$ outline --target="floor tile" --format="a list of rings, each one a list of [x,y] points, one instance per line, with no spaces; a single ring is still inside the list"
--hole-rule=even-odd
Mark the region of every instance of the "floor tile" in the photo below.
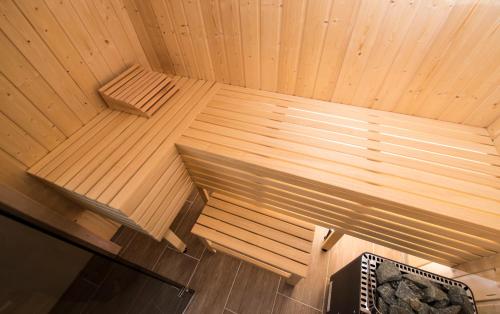
[[[322,313],[318,310],[314,309],[282,295],[278,294],[274,308],[273,313],[280,314],[291,314],[289,313],[298,314],[318,314]]]
[[[192,202],[190,202],[186,201],[177,215],[171,225],[170,228],[175,233],[186,216],[189,210],[192,206]]]
[[[173,250],[174,249],[167,248],[163,253],[155,267],[154,271],[163,276],[169,279],[179,283],[183,285],[187,285],[190,278],[198,262],[198,261],[193,258],[186,255]]]
[[[277,289],[281,278],[276,274],[255,266],[246,262],[242,262],[237,275],[227,303],[226,308],[239,314],[268,313],[272,313],[272,309]]]
[[[136,271],[132,271],[127,267],[118,264],[114,264],[109,274],[104,281],[95,294],[89,302],[89,306],[85,309],[85,313],[126,313],[133,304],[137,296],[143,288],[148,277],[147,277]]]
[[[318,309],[321,309],[323,305],[324,293],[324,283],[326,281],[329,253],[321,251],[321,245],[324,238],[328,231],[327,229],[317,226],[315,232],[312,251],[312,258],[308,273],[306,277],[299,281],[294,287],[286,284],[284,280],[282,280],[279,288],[280,293],[290,297]]]
[[[126,247],[135,236],[135,235],[139,232],[135,230],[128,227],[123,226],[118,229],[118,230],[111,240],[122,247],[122,250],[126,248]]]
[[[137,296],[135,301],[128,311],[128,313],[133,314],[165,313],[181,313],[185,306],[185,302],[189,300],[189,296],[183,296],[188,299],[183,301],[183,297],[178,297],[180,290],[177,288],[157,280],[149,278],[144,287]]]
[[[235,277],[240,261],[227,255],[219,253],[213,254],[209,253],[205,253],[202,258],[198,266],[190,283],[190,288],[194,289],[195,293],[191,302],[185,313],[193,313],[195,314],[204,313],[208,314],[215,313],[219,314],[223,312],[225,304]]]
[[[152,270],[159,258],[163,252],[167,247],[167,242],[164,240],[160,242],[145,234],[138,232],[130,243],[120,254],[121,257],[129,261],[137,264],[148,269]]]

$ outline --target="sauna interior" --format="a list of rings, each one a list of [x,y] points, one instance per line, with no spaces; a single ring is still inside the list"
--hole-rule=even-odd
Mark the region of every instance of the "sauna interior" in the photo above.
[[[500,0],[0,0],[0,313],[430,313],[500,313]],[[383,285],[382,265],[391,265],[399,275]],[[422,275],[423,285],[406,277],[411,272]],[[452,296],[453,285],[461,289],[457,299]],[[389,298],[381,292],[383,286],[392,291]],[[361,269],[346,275],[361,260]],[[403,296],[404,284],[414,298]],[[430,295],[437,286],[441,296]]]

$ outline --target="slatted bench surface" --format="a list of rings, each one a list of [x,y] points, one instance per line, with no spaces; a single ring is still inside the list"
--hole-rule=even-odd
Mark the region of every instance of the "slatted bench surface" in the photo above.
[[[425,119],[262,91],[224,85],[176,143],[191,176],[199,186],[246,201],[257,201],[263,206],[327,227],[333,226],[350,234],[432,260],[455,264],[500,252],[500,158],[485,129]]]
[[[268,265],[280,271],[296,274],[302,277],[306,276],[311,258],[312,243],[315,229],[314,225],[247,203],[217,193],[213,193],[193,228],[193,233],[212,242],[214,246],[229,254],[235,252],[248,258]]]
[[[175,148],[174,141],[204,105],[203,102],[208,99],[217,87],[214,83],[184,78],[174,77],[170,79],[180,89],[150,119],[119,111],[106,109],[56,148],[29,170],[31,174],[55,186],[70,196],[83,202],[100,212],[124,224],[147,233],[159,239],[164,235],[192,188],[192,183]]]
[[[114,109],[149,117],[159,110],[179,89],[171,78],[165,74],[148,70],[139,65],[133,65],[117,77],[99,89],[99,92],[103,97],[108,105]]]

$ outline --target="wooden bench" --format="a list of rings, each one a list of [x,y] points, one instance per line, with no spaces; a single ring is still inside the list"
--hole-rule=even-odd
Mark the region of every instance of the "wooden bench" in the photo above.
[[[306,276],[311,258],[312,243],[314,236],[315,225],[311,224],[268,210],[235,199],[218,193],[213,193],[208,201],[196,223],[193,227],[192,232],[202,238],[206,246],[212,251],[217,250],[276,273],[285,278],[289,284],[294,285],[302,278]]]
[[[500,253],[500,157],[485,129],[380,111],[231,86],[223,85],[176,143],[191,177],[197,185],[208,190],[306,221],[323,226],[427,259],[447,264],[457,264]]]
[[[67,195],[97,212],[105,215],[123,224],[146,233],[159,240],[164,237],[180,250],[184,250],[185,244],[170,231],[169,227],[192,189],[193,185],[177,152],[174,143],[218,87],[214,83],[192,79],[173,77],[169,79],[178,90],[174,95],[164,98],[164,102],[150,118],[141,117],[120,111],[106,109],[29,169],[29,173],[52,185]]]

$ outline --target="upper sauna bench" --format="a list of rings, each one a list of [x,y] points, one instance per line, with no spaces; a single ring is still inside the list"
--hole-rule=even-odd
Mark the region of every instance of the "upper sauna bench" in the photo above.
[[[29,169],[29,173],[51,184],[72,198],[83,203],[88,207],[121,223],[146,233],[159,240],[169,231],[169,227],[193,188],[192,182],[188,175],[176,150],[174,142],[203,106],[205,100],[209,98],[216,85],[212,82],[176,77],[165,78],[164,74],[155,76],[154,72],[142,70],[137,75],[148,76],[137,81],[150,78],[150,83],[136,89],[137,95],[125,89],[118,95],[126,99],[148,99],[141,102],[146,104],[156,97],[156,104],[146,111],[149,118],[120,111],[105,109],[83,127]],[[144,92],[154,90],[150,85],[155,83],[162,84],[164,98],[158,97],[158,93]],[[114,87],[109,84],[102,89]]]
[[[232,86],[223,85],[176,143],[192,179],[200,187],[329,228],[333,227],[342,232],[425,258],[450,264],[457,264],[500,252],[500,157],[485,129],[363,108]]]

